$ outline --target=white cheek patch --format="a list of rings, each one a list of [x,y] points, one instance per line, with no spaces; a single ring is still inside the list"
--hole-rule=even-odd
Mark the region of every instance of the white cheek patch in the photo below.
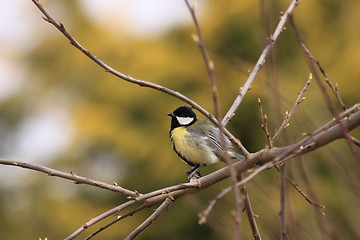
[[[194,119],[193,117],[176,117],[178,122],[179,122],[180,125],[187,125],[191,123]]]

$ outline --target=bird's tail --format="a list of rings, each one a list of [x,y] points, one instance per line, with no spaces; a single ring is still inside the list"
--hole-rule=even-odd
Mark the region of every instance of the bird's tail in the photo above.
[[[231,158],[241,160],[245,160],[245,157],[244,156],[240,154],[235,152],[236,151],[231,150],[230,149],[228,153]]]

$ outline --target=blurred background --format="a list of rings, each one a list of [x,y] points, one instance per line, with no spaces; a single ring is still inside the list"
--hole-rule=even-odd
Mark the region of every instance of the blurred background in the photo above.
[[[52,26],[41,19],[42,15],[31,1],[3,1],[0,13],[0,158],[34,163],[110,183],[116,182],[123,187],[143,193],[186,181],[185,171],[189,169],[173,152],[168,138],[169,118],[165,115],[184,103],[168,95],[128,83],[107,73],[77,50]],[[183,93],[213,113],[209,82],[199,50],[190,37],[194,30],[190,15],[183,1],[110,0],[104,1],[89,0],[67,1],[42,1],[46,9],[86,48],[112,67],[125,74],[162,85]],[[2,239],[63,239],[87,221],[127,200],[118,194],[19,168],[0,165],[0,230]],[[325,206],[326,217],[308,203],[289,185],[287,192],[287,215],[288,233],[291,239],[360,239],[360,177],[360,163],[354,159],[344,141],[340,140],[299,159],[294,159],[287,164],[288,174],[310,198]],[[208,50],[215,63],[215,70],[223,115],[227,111],[266,44],[266,39],[276,27],[281,11],[285,11],[291,1],[237,1],[198,1],[198,12],[200,23]],[[294,12],[294,18],[312,54],[319,60],[334,84],[338,84],[343,101],[349,108],[359,101],[360,55],[359,1],[318,0],[301,2]],[[268,117],[271,134],[280,125],[285,111],[290,109],[308,77],[309,69],[289,25],[280,37],[271,55],[228,127],[251,153],[264,148],[266,141],[261,128],[257,99],[261,98]],[[140,235],[139,239],[230,239],[233,226],[233,197],[229,195],[217,204],[205,225],[197,225],[197,215],[222,188],[230,184],[227,180],[200,193],[180,199],[152,226]],[[279,173],[274,169],[261,173],[247,185],[263,239],[275,239],[279,237]],[[332,119],[317,85],[314,81],[306,94],[306,101],[299,106],[277,145],[288,145],[302,138],[302,133],[312,131]],[[106,230],[94,239],[122,239],[153,212],[148,209],[129,218]],[[242,229],[243,239],[252,239],[245,215]],[[203,175],[224,166],[220,163],[202,170]],[[86,231],[80,240],[105,223]],[[357,128],[351,135],[360,138],[360,132]]]

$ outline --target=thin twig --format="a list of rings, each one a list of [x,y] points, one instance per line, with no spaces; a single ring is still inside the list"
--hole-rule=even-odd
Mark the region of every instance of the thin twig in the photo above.
[[[280,209],[279,213],[280,219],[280,240],[284,240],[288,239],[286,224],[286,183],[285,179],[286,173],[285,174],[286,168],[286,164],[282,164],[279,168],[280,178],[279,176],[280,188]]]
[[[196,35],[193,35],[193,39],[199,48],[204,61],[207,72],[209,77],[211,88],[213,102],[215,111],[215,115],[216,119],[220,120],[220,107],[217,87],[214,72],[214,63],[210,58],[207,50],[205,44],[201,29],[198,20],[196,16],[196,2],[193,2],[193,4],[190,4],[188,0],[185,0],[186,5],[189,10],[190,13],[194,23],[196,30]]]
[[[273,144],[278,138],[282,132],[282,131],[289,126],[289,120],[297,106],[307,98],[301,96],[303,96],[303,95],[308,89],[310,85],[312,79],[312,75],[311,72],[302,90],[298,94],[298,96],[295,102],[290,111],[285,113],[285,116],[283,121],[281,125],[277,131],[275,133],[272,139]]]
[[[244,178],[236,184],[239,187],[245,184],[257,175],[265,170],[281,164],[290,159],[296,156],[300,156],[314,150],[329,143],[332,138],[338,138],[342,137],[342,131],[340,125],[336,120],[333,120],[316,130],[311,134],[298,142],[290,146],[279,148],[275,148],[271,150],[266,149],[256,153],[252,154],[246,163],[250,163],[259,157],[264,160],[259,159],[255,161],[258,164],[263,164],[259,167],[245,178]],[[344,118],[342,122],[349,130],[349,131],[360,125],[360,104],[357,104],[338,115]],[[224,188],[212,201],[210,201],[208,206],[204,211],[199,214],[200,218],[200,223],[203,223],[219,199],[220,199],[230,192],[232,187]],[[244,169],[240,166],[246,162],[238,162],[233,164],[237,172],[241,173],[251,168],[252,167],[247,167]],[[275,153],[269,159],[266,152],[271,153],[269,152]],[[346,117],[350,114],[350,117]]]
[[[323,233],[329,233],[331,228],[329,225],[328,220],[328,218],[325,218],[325,212],[321,210],[324,208],[325,208],[325,206],[318,204],[314,202],[316,201],[310,200],[316,204],[316,205],[313,206],[320,206],[318,207],[317,208],[316,214],[317,218],[317,223],[319,227]],[[307,171],[304,168],[304,166],[303,161],[298,161],[298,163],[297,165],[302,178],[305,183],[310,195],[317,201],[316,192],[314,189],[312,182],[309,179],[307,175]],[[327,239],[323,237],[324,240]]]
[[[355,137],[351,137],[352,142],[358,146],[359,148],[360,146],[360,140],[356,139]]]
[[[302,47],[304,48],[304,52],[305,51],[307,56],[316,63],[320,71],[324,77],[326,82],[329,86],[336,98],[339,104],[343,110],[347,110],[346,106],[342,100],[339,93],[337,84],[334,85],[330,80],[325,70],[320,63],[310,52],[306,46],[305,43]],[[292,17],[288,19],[291,21],[294,21]]]
[[[257,62],[255,66],[248,76],[248,78],[243,87],[241,87],[237,96],[232,105],[226,114],[222,121],[225,126],[240,104],[248,90],[249,90],[257,74],[264,64],[267,56],[274,45],[278,37],[283,31],[286,21],[289,16],[295,8],[300,2],[300,0],[293,0],[287,9],[282,15],[278,24],[273,34],[269,39],[269,43],[264,49]]]
[[[218,194],[211,200],[206,208],[206,209],[199,213],[198,214],[199,219],[198,222],[199,224],[203,224],[206,223],[207,219],[213,208],[217,202],[219,200],[228,193],[227,191],[223,190]],[[230,188],[226,188],[226,190],[230,191],[232,189]]]
[[[174,201],[175,199],[170,196],[172,195],[169,195],[161,205],[157,208],[155,212],[151,215],[141,224],[132,232],[125,238],[125,240],[129,240],[133,239],[143,231],[150,225],[167,210]]]
[[[202,224],[206,222],[207,220],[208,215],[209,215],[216,204],[217,202],[232,190],[232,187],[229,187],[224,189],[211,200],[205,210],[198,214],[199,218],[199,224]],[[258,168],[253,172],[245,178],[238,182],[237,185],[239,187],[243,186],[243,185],[254,177],[260,172],[266,169],[268,169],[276,165],[272,162],[269,162]]]
[[[290,177],[286,176],[286,179],[296,190],[308,203],[312,205],[320,211],[322,215],[326,215],[325,214],[321,209],[324,209],[325,207],[326,206],[317,203],[308,197],[300,188]]]
[[[67,173],[40,165],[17,161],[2,159],[0,159],[0,164],[5,165],[20,167],[33,170],[47,174],[49,176],[53,176],[73,181],[77,184],[85,184],[97,187],[115,192],[117,192],[124,196],[138,197],[138,193],[137,192],[126,189],[117,185],[113,185],[105,183],[95,180],[76,175],[75,173],[71,172],[72,173]]]
[[[63,240],[71,240],[78,236],[79,235],[84,231],[96,223],[112,215],[117,214],[122,210],[136,203],[136,201],[135,200],[131,200],[122,204],[103,213],[84,224],[70,235]]]
[[[166,195],[172,192],[182,190],[189,188],[196,188],[198,187],[198,183],[194,182],[196,183],[186,183],[160,189],[146,194],[141,194],[140,196],[136,197],[130,197],[131,200],[122,204],[103,213],[96,217],[95,217],[83,225],[68,237],[64,240],[69,240],[73,239],[85,230],[87,229],[96,223],[110,216],[120,212],[122,210],[129,207],[138,202],[144,201],[150,198],[152,198],[161,195]],[[148,207],[153,206],[150,204],[144,204],[144,206]]]
[[[267,142],[267,148],[271,149],[273,146],[272,140],[270,134],[268,130],[267,123],[268,121],[266,113],[265,115],[264,113],[262,105],[261,100],[262,99],[258,98],[258,104],[262,121],[261,127],[263,130],[265,134]]]
[[[127,217],[131,216],[136,213],[140,211],[145,208],[145,204],[142,204],[142,205],[135,209],[123,215],[117,217],[116,219],[112,221],[100,228],[96,231],[90,235],[86,238],[83,240],[88,240],[95,236],[99,233],[116,223],[121,220]]]
[[[253,211],[252,208],[249,196],[246,188],[245,185],[241,188],[242,195],[244,195],[244,208],[247,214],[248,220],[249,221],[252,232],[254,239],[255,240],[262,240],[261,235],[256,222],[255,217],[256,216]]]

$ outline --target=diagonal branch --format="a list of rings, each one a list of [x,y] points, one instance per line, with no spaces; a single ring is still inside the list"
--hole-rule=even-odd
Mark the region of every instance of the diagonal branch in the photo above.
[[[285,12],[281,17],[279,22],[272,36],[270,37],[268,45],[265,48],[259,58],[255,66],[248,77],[248,78],[243,87],[240,88],[237,96],[229,110],[223,118],[222,122],[225,126],[231,118],[240,104],[248,90],[250,89],[253,81],[254,81],[255,77],[264,64],[267,56],[271,50],[280,34],[283,32],[286,21],[289,16],[300,2],[300,0],[293,0]]]
[[[199,23],[196,16],[196,5],[195,1],[191,6],[188,0],[185,0],[186,5],[189,10],[195,26],[196,30],[196,35],[192,35],[195,42],[198,46],[199,48],[204,61],[207,72],[209,77],[211,88],[213,102],[215,111],[215,115],[216,119],[220,120],[220,110],[218,93],[214,72],[214,64],[211,60],[207,51],[203,37]]]
[[[99,233],[116,223],[121,220],[127,217],[131,216],[136,213],[140,211],[146,207],[145,204],[142,204],[142,205],[131,211],[123,215],[119,216],[114,220],[110,222],[104,226],[100,228],[96,231],[90,235],[85,239],[83,240],[88,240],[95,236]]]
[[[312,74],[310,74],[308,79],[305,84],[301,92],[299,92],[298,96],[293,106],[289,112],[286,112],[285,117],[281,125],[272,138],[272,143],[274,143],[278,138],[284,129],[288,127],[289,123],[289,120],[292,115],[292,114],[298,105],[305,100],[305,97],[302,97],[309,87],[312,79]]]
[[[262,99],[258,98],[258,108],[259,106],[260,115],[262,122],[261,127],[265,134],[266,140],[267,140],[267,144],[266,147],[270,149],[273,147],[273,143],[267,125],[268,127],[268,120],[267,116],[264,112],[262,105],[261,100]]]
[[[201,113],[205,116],[216,125],[219,125],[218,121],[215,117],[202,107],[194,101],[182,94],[178,92],[157,84],[147,81],[138,79],[122,73],[116,70],[111,67],[94,55],[80,44],[66,29],[64,25],[60,22],[58,23],[45,9],[42,5],[39,0],[31,0],[36,6],[44,15],[43,19],[58,29],[70,42],[73,46],[79,50],[93,61],[107,72],[128,82],[138,85],[142,87],[146,87],[154,89],[162,92],[177,98],[190,105]],[[241,151],[244,156],[248,156],[249,153],[237,138],[236,138],[224,127],[224,133],[234,144]]]
[[[129,201],[124,203],[114,208],[109,210],[94,218],[84,224],[78,229],[70,235],[63,240],[71,240],[78,236],[79,235],[84,231],[96,223],[112,215],[117,214],[122,210],[127,208],[131,206],[137,202],[135,200],[131,200]]]
[[[118,213],[122,210],[127,208],[133,205],[138,202],[144,201],[145,203],[141,206],[144,207],[150,207],[157,203],[151,204],[146,203],[146,199],[157,197],[156,196],[168,194],[175,191],[183,190],[189,188],[195,188],[199,187],[198,183],[194,182],[196,183],[185,183],[157,190],[154,191],[146,194],[143,194],[137,197],[130,197],[131,200],[122,204],[103,213],[96,217],[95,217],[83,225],[78,229],[66,238],[65,240],[69,240],[73,239],[81,233],[93,225],[102,220],[108,217]],[[118,220],[118,221],[122,219],[122,218]],[[94,233],[97,234],[97,232]]]

